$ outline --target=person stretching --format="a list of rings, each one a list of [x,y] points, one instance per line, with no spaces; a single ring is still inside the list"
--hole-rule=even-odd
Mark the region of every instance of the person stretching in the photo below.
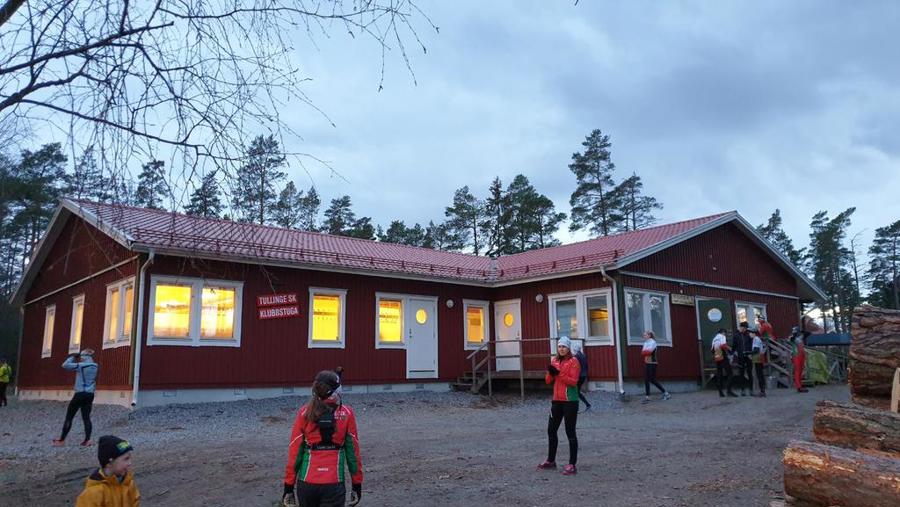
[[[666,400],[670,399],[670,394],[656,381],[656,375],[658,363],[657,354],[657,344],[655,341],[655,335],[652,331],[648,330],[643,333],[644,342],[641,353],[645,364],[645,397],[642,403],[648,403],[650,400],[650,384],[654,385],[661,393],[661,399]]]
[[[576,427],[579,399],[577,386],[580,372],[580,366],[578,360],[574,358],[571,352],[571,342],[566,336],[558,339],[557,352],[548,366],[544,381],[548,384],[553,384],[553,394],[548,425],[548,432],[549,442],[547,459],[537,467],[541,469],[556,469],[555,459],[558,445],[558,438],[557,433],[561,422],[565,420],[565,429],[569,445],[569,464],[563,468],[562,475],[573,475],[577,473],[576,465],[577,461],[578,443],[576,433]]]
[[[92,423],[90,418],[95,391],[98,365],[93,359],[94,350],[86,349],[78,353],[73,353],[68,355],[62,366],[65,370],[74,370],[76,374],[74,389],[74,394],[68,406],[60,438],[53,440],[53,445],[62,447],[71,428],[75,414],[80,410],[84,425],[85,437],[81,445],[87,447],[92,445],[91,437]]]

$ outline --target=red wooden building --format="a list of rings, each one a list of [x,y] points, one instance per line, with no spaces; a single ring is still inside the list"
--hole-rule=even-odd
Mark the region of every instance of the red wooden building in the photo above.
[[[12,298],[24,314],[17,383],[20,398],[68,399],[72,378],[59,367],[68,352],[91,347],[100,365],[97,402],[141,405],[282,395],[308,385],[315,372],[341,364],[346,368],[345,385],[349,391],[444,389],[472,366],[466,356],[489,341],[499,355],[550,353],[552,342],[516,340],[565,336],[583,339],[589,359],[591,388],[634,391],[643,372],[639,354],[643,330],[654,329],[661,348],[659,378],[676,388],[695,387],[703,371],[703,340],[711,340],[710,327],[734,327],[737,322],[765,313],[781,336],[799,321],[800,302],[823,298],[822,292],[734,211],[496,259],[121,206],[63,200]],[[519,371],[520,358],[496,358],[494,370]],[[543,370],[545,358],[525,358],[525,370]]]

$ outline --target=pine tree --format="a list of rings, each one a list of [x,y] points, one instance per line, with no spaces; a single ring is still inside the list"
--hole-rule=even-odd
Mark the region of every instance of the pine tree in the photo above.
[[[449,230],[466,246],[471,246],[474,254],[479,255],[483,245],[479,233],[484,211],[484,203],[471,194],[468,185],[454,191],[453,205],[445,209],[445,216],[449,218],[446,223]]]
[[[393,220],[385,232],[379,226],[378,240],[382,242],[415,246],[425,246],[426,242],[426,231],[421,225],[417,223],[412,227],[407,227],[403,221],[399,220]]]
[[[617,229],[621,231],[634,231],[652,225],[656,221],[652,211],[664,208],[654,197],[643,195],[643,183],[640,177],[633,173],[630,177],[622,181],[613,191],[613,201],[618,203],[619,207],[614,213],[615,221],[619,222]]]
[[[286,166],[286,159],[274,135],[264,136],[260,135],[253,139],[246,150],[244,163],[238,173],[232,200],[232,207],[240,215],[243,220],[260,224],[272,223],[277,202],[276,189],[287,175],[279,169]]]
[[[849,208],[829,220],[826,210],[814,214],[811,224],[810,245],[807,256],[810,271],[816,283],[828,296],[827,306],[823,310],[826,315],[830,313],[834,316],[834,327],[838,333],[849,327],[850,315],[855,304],[859,299],[859,294],[855,293],[852,276],[848,269],[850,252],[843,244],[846,234],[846,229],[851,225],[851,217],[856,208]]]
[[[479,228],[485,241],[487,255],[495,256],[508,251],[508,225],[509,219],[508,202],[499,177],[495,177],[490,186],[488,196],[484,203],[484,210]],[[446,240],[450,228],[445,226],[442,232]]]
[[[273,210],[273,215],[275,224],[281,227],[290,228],[297,228],[303,218],[303,211],[302,207],[303,191],[298,191],[293,182],[289,181],[285,187],[281,192]]]
[[[309,231],[316,231],[318,227],[318,217],[321,201],[314,186],[311,186],[305,195],[300,200],[300,220],[296,228]]]
[[[219,185],[216,178],[216,171],[211,171],[203,176],[200,186],[194,190],[190,197],[190,201],[185,210],[187,214],[209,218],[220,218],[223,209],[223,205],[220,198],[220,192]]]
[[[770,217],[765,225],[761,224],[756,227],[757,231],[798,268],[803,269],[804,249],[798,250],[794,248],[792,241],[782,228],[782,218],[780,214],[780,209],[776,209]]]
[[[533,208],[538,220],[538,225],[536,242],[533,242],[533,248],[545,248],[560,245],[560,241],[554,237],[559,228],[560,224],[566,219],[567,215],[561,212],[556,212],[554,203],[547,197],[543,195],[539,195],[534,203]]]
[[[442,251],[450,251],[459,249],[461,243],[458,237],[454,236],[445,223],[436,224],[431,220],[425,230],[425,235],[422,246]]]
[[[558,244],[557,240],[553,239],[553,235],[558,229],[559,223],[566,218],[564,213],[556,213],[553,202],[545,196],[537,192],[524,175],[518,174],[507,188],[505,193],[507,204],[508,226],[506,230],[506,250],[500,253],[511,254]]]
[[[103,197],[106,195],[108,182],[103,177],[101,171],[98,167],[94,156],[93,147],[86,148],[81,156],[75,164],[71,178],[71,195],[77,199],[84,199],[94,201],[104,201]]]
[[[17,179],[16,188],[18,194],[13,196],[15,203],[13,207],[14,215],[9,232],[14,234],[17,250],[22,254],[20,268],[24,268],[41,234],[47,227],[60,198],[70,191],[69,181],[64,168],[67,158],[62,152],[60,143],[52,143],[43,146],[35,152],[23,149],[18,165],[12,170]]]
[[[618,229],[622,219],[616,212],[621,206],[614,191],[615,185],[612,176],[615,166],[611,160],[609,135],[603,135],[600,129],[596,129],[583,141],[584,153],[577,152],[572,155],[572,162],[568,167],[576,176],[577,186],[570,199],[571,211],[570,230],[575,231],[587,228],[594,235],[605,236]]]
[[[323,231],[335,235],[345,235],[356,224],[357,220],[355,214],[352,210],[352,203],[348,194],[336,199],[332,199],[329,208],[324,211],[325,220],[323,224]]]
[[[168,192],[168,186],[164,172],[165,161],[157,160],[152,160],[142,166],[142,170],[138,178],[138,185],[134,197],[134,201],[137,206],[154,209],[162,209],[163,201]]]
[[[867,273],[870,288],[869,303],[886,308],[900,309],[900,256],[900,219],[892,224],[876,229],[873,242],[869,249],[870,264]]]
[[[356,238],[370,240],[376,240],[374,225],[371,222],[371,217],[362,217],[354,221],[352,225],[343,235]]]

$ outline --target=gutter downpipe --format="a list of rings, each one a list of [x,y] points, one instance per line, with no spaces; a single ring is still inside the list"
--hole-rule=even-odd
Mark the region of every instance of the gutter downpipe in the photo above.
[[[622,330],[618,324],[618,294],[616,281],[606,273],[605,266],[601,265],[600,270],[601,276],[611,284],[613,305],[613,314],[616,319],[616,325],[613,327],[618,331]],[[617,335],[615,341],[615,346],[617,362],[617,370],[618,392],[620,396],[624,396],[624,385],[622,369],[622,357],[620,347],[620,340]]]
[[[155,256],[154,250],[150,250],[148,258],[142,266],[140,270],[140,275],[138,295],[139,304],[138,308],[135,338],[133,339],[134,355],[134,361],[133,382],[131,408],[137,407],[141,361],[141,352],[142,348],[141,337],[144,331],[143,328],[145,290],[146,284],[146,271],[153,263]]]
[[[22,346],[24,339],[24,319],[25,307],[24,303],[19,309],[18,342],[17,346],[16,365],[14,378],[15,386],[13,394],[14,396],[18,397],[20,392],[19,381],[22,350]]]

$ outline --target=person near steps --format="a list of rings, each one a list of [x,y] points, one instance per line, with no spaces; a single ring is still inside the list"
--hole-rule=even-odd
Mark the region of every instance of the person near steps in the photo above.
[[[760,393],[760,397],[766,397],[766,382],[764,374],[764,367],[766,363],[766,345],[759,334],[758,330],[750,330],[750,334],[752,338],[751,360],[752,360],[758,383]],[[751,389],[751,396],[753,395]]]
[[[62,447],[71,428],[75,414],[80,410],[84,426],[85,437],[81,444],[86,447],[92,445],[91,437],[92,423],[90,418],[96,385],[96,381],[99,367],[93,359],[94,351],[90,349],[85,349],[78,353],[73,353],[68,355],[62,366],[66,370],[75,371],[76,375],[74,387],[74,394],[68,406],[60,438],[53,440],[53,445]]]
[[[650,384],[654,385],[661,393],[661,399],[666,400],[670,399],[670,394],[656,381],[656,376],[658,364],[657,351],[657,345],[653,331],[648,330],[643,333],[644,342],[641,353],[645,364],[645,395],[643,403],[648,403],[650,400]]]
[[[544,381],[548,384],[553,384],[553,394],[548,425],[548,434],[549,442],[547,459],[537,467],[541,469],[557,469],[555,461],[558,443],[557,433],[560,425],[564,419],[566,435],[569,443],[569,464],[564,467],[562,471],[563,475],[574,475],[578,472],[576,467],[578,447],[576,428],[579,400],[577,387],[580,370],[579,361],[571,354],[571,342],[566,336],[558,339],[557,352],[548,366]]]
[[[735,361],[734,363],[738,370],[738,377],[741,381],[741,396],[745,396],[748,388],[752,397],[754,392],[753,381],[753,364],[751,359],[752,351],[752,337],[749,331],[749,326],[748,322],[741,322],[737,332],[734,336],[732,346],[735,356]]]
[[[575,358],[579,361],[580,371],[577,387],[578,387],[578,395],[580,399],[586,406],[585,411],[586,412],[590,411],[592,405],[587,399],[582,390],[583,385],[586,383],[588,376],[588,361],[583,349],[583,343],[576,341],[572,343]]]
[[[721,327],[712,341],[711,347],[716,365],[716,371],[717,385],[720,397],[725,397],[726,395],[723,391],[723,386],[727,391],[727,396],[734,397],[738,397],[732,390],[731,386],[732,382],[732,370],[729,357],[731,350],[727,342],[726,334],[727,330]]]

